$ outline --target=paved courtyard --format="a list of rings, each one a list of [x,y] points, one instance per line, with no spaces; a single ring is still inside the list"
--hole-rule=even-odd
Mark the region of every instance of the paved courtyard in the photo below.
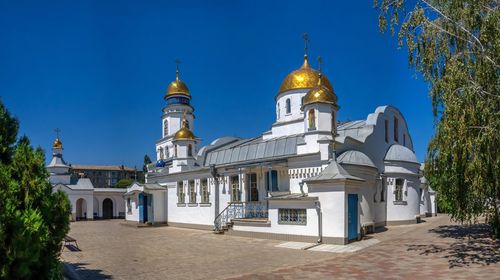
[[[443,279],[500,279],[500,265],[499,244],[486,239],[484,226],[467,227],[455,225],[445,215],[426,219],[426,222],[416,225],[390,227],[385,231],[370,236],[375,242],[365,242],[366,248],[339,253],[308,250],[301,250],[302,245],[287,244],[281,241],[245,238],[223,235],[217,235],[207,231],[183,229],[171,227],[139,228],[122,225],[123,221],[115,220],[71,223],[70,235],[78,240],[80,251],[73,247],[64,249],[62,257],[78,275],[82,279],[281,279]]]

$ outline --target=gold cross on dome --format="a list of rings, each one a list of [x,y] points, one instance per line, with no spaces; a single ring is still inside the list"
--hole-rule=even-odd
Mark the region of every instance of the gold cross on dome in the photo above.
[[[176,78],[178,81],[179,77],[179,65],[181,64],[181,60],[177,58],[174,62],[176,63]]]
[[[318,67],[318,71],[321,72],[322,68],[323,60],[321,56],[320,55],[317,59],[319,65]]]
[[[56,138],[59,138],[59,132],[62,131],[58,128],[57,127],[54,131],[56,134]]]
[[[304,50],[306,55],[307,55],[308,47],[309,38],[307,33],[305,33],[303,34],[304,44]]]

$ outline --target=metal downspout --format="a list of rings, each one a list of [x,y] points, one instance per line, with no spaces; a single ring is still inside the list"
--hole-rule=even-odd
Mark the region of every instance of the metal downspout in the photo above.
[[[321,206],[320,201],[315,201],[315,203],[318,219],[318,238],[317,243],[320,244],[322,243],[322,217]]]

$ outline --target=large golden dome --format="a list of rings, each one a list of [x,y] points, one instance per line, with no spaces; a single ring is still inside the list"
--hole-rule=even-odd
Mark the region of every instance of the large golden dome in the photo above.
[[[57,137],[53,143],[53,148],[56,149],[62,149],[62,143],[58,137]]]
[[[170,83],[167,89],[167,91],[164,97],[165,98],[166,98],[173,95],[183,95],[189,97],[190,97],[190,93],[186,83],[185,83],[179,79],[179,72],[177,69],[176,74],[176,80]]]
[[[196,138],[192,131],[188,128],[187,123],[187,122],[184,118],[183,120],[181,129],[175,133],[173,141],[174,140],[196,140]]]
[[[315,70],[309,65],[307,53],[304,57],[304,62],[302,66],[298,69],[290,73],[283,81],[280,87],[278,94],[286,91],[298,89],[310,89],[316,87],[318,83],[318,71]],[[330,82],[326,76],[322,76],[322,84],[326,87],[333,92],[333,89]]]
[[[322,75],[320,73],[317,79],[317,84],[315,87],[308,91],[308,92],[304,97],[302,108],[308,104],[319,103],[336,104],[337,100],[337,98],[333,91],[327,86],[323,84],[324,79],[322,79]]]

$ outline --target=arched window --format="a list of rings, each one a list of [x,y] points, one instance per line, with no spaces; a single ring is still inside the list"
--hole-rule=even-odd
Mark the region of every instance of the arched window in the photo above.
[[[304,95],[301,99],[301,107],[304,103]]]
[[[186,118],[185,125],[186,123],[186,128],[190,129],[190,124],[188,120]]]
[[[174,156],[177,157],[177,145],[174,145]]]
[[[291,104],[290,99],[286,99],[286,114],[290,114],[291,112]]]
[[[160,160],[163,160],[164,158],[164,151],[163,147],[160,147],[159,150],[159,154]]]
[[[166,137],[168,134],[168,122],[166,119],[164,122],[164,132],[163,134],[165,134],[162,136]]]
[[[167,147],[165,147],[165,158],[169,158],[170,157],[169,152],[169,148]]]
[[[190,143],[188,146],[188,156],[190,156],[191,158],[192,154],[192,146]]]
[[[316,122],[315,117],[315,111],[314,109],[310,109],[308,113],[308,127],[310,130],[314,130],[316,128],[315,123]]]
[[[403,201],[403,192],[404,180],[402,179],[396,179],[395,185],[394,192],[395,201]]]
[[[280,117],[280,107],[278,102],[277,104],[277,119],[281,118]]]

